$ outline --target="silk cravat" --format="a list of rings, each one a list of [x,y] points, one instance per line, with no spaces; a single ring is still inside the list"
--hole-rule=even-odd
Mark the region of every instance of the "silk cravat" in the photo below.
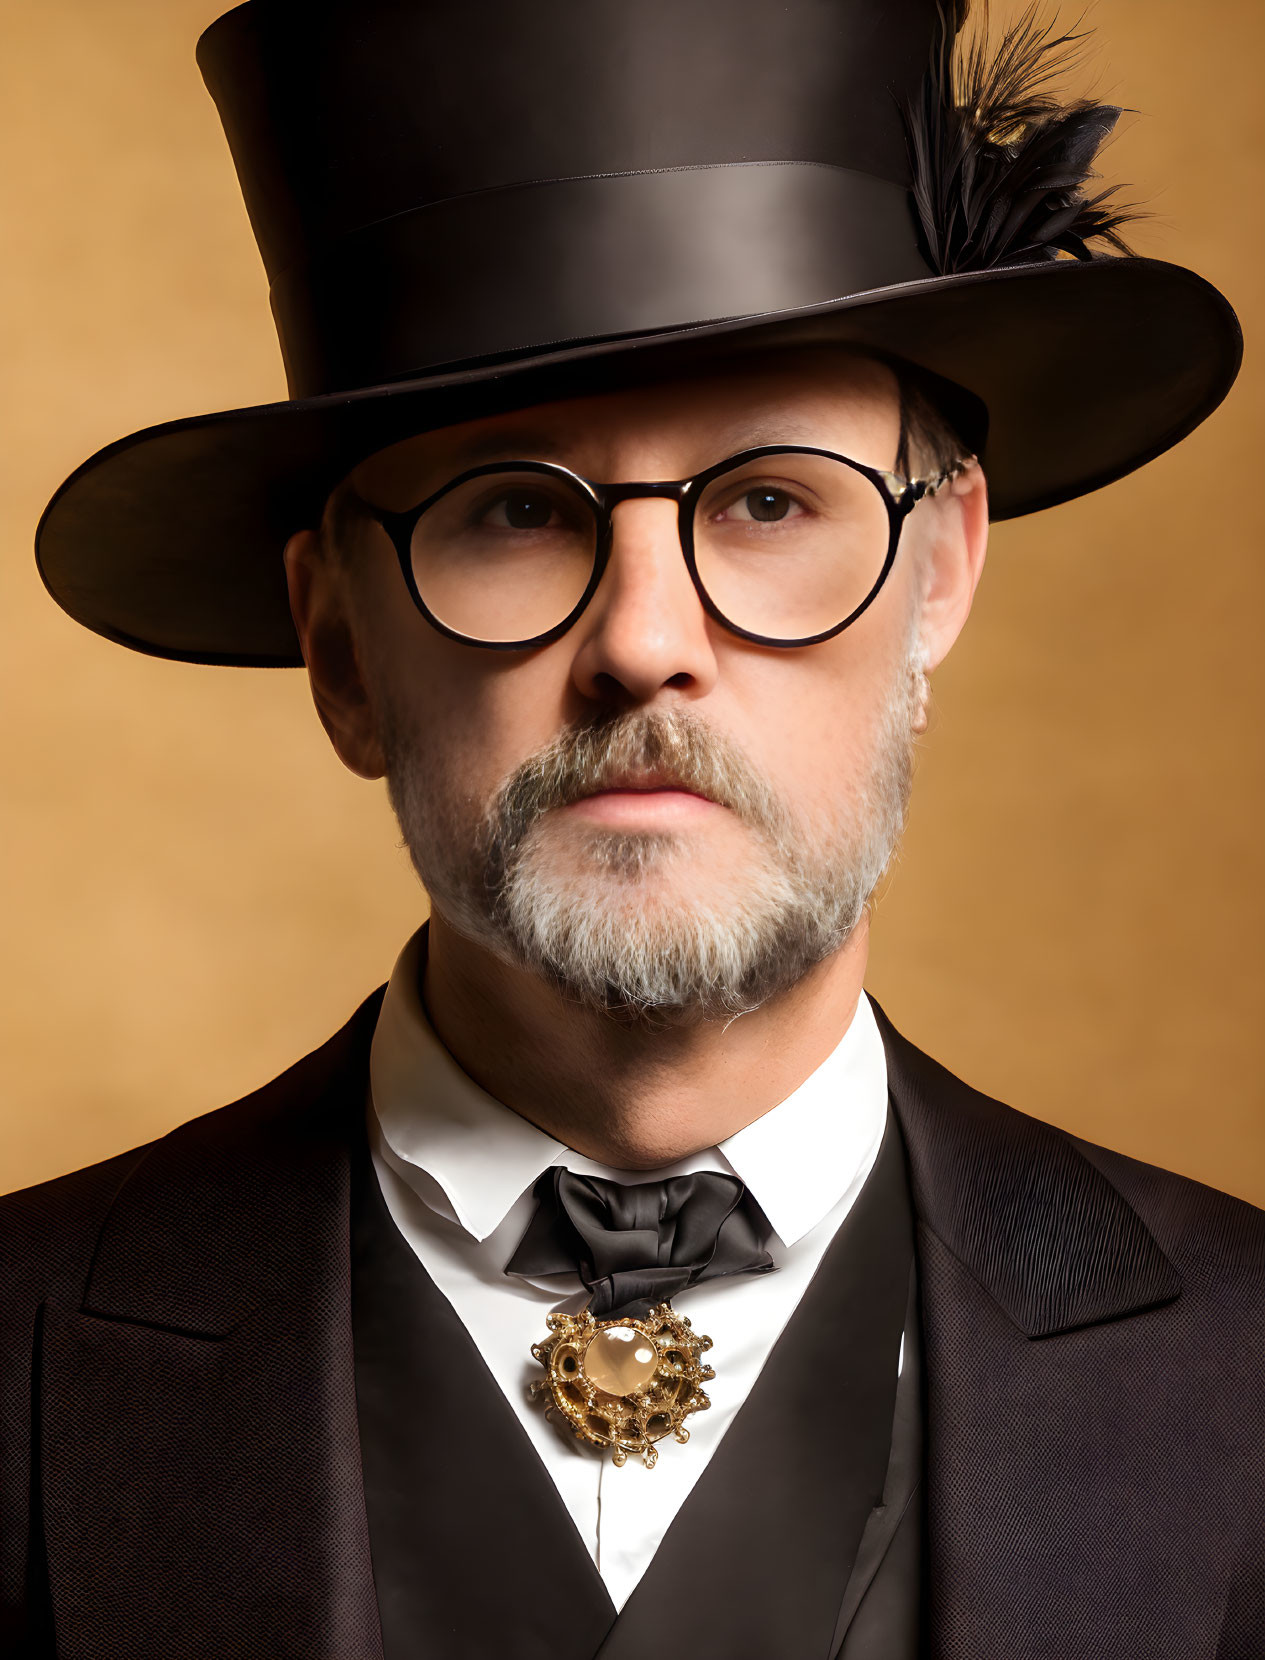
[[[704,1280],[747,1272],[768,1272],[774,1265],[766,1247],[772,1228],[739,1179],[718,1172],[699,1172],[658,1181],[627,1185],[573,1173],[554,1165],[535,1183],[536,1212],[504,1271],[530,1279],[574,1271],[592,1294],[588,1311],[597,1319],[643,1317],[651,1307]]]

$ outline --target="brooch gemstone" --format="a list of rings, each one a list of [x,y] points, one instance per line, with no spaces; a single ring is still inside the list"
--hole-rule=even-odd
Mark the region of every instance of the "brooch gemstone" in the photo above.
[[[581,1363],[584,1375],[597,1389],[613,1396],[625,1396],[640,1392],[652,1381],[659,1364],[659,1353],[652,1340],[632,1326],[611,1326],[599,1330],[586,1346]]]
[[[670,1436],[683,1445],[689,1439],[688,1416],[711,1405],[701,1385],[715,1376],[712,1366],[704,1364],[701,1356],[712,1347],[711,1338],[694,1333],[689,1319],[677,1316],[668,1303],[660,1303],[642,1319],[627,1318],[598,1321],[586,1311],[578,1315],[554,1313],[547,1317],[549,1336],[531,1350],[547,1373],[532,1384],[532,1393],[546,1398],[548,1415],[568,1427],[579,1439],[611,1451],[615,1465],[624,1465],[630,1453],[637,1453],[649,1469],[658,1461],[656,1443]]]

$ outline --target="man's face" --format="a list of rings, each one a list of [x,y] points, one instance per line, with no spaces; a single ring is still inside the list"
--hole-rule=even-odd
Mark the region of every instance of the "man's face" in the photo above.
[[[653,1007],[661,1018],[712,1018],[752,1007],[783,990],[846,941],[891,853],[903,822],[924,665],[935,666],[964,617],[978,570],[966,546],[983,522],[964,507],[972,492],[957,486],[953,499],[922,503],[906,524],[895,566],[875,602],[841,635],[814,646],[781,649],[746,642],[706,615],[682,557],[675,502],[641,498],[615,506],[610,561],[589,607],[558,641],[529,651],[494,652],[441,636],[411,604],[386,532],[366,521],[334,573],[300,537],[290,545],[292,591],[320,710],[344,761],[369,777],[385,772],[405,836],[436,913],[467,939],[560,982],[569,996],[629,1017]],[[475,463],[543,459],[602,483],[684,479],[739,451],[768,443],[824,447],[882,469],[895,465],[900,408],[894,376],[878,364],[837,353],[792,353],[722,373],[532,408],[412,438],[370,458],[351,477],[356,493],[378,506],[402,512]],[[946,582],[960,602],[945,609]],[[351,651],[333,646],[343,628]]]

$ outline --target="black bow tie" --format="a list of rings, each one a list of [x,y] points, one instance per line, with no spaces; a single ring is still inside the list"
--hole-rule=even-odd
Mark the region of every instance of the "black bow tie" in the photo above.
[[[593,1294],[588,1310],[596,1319],[643,1317],[656,1303],[665,1302],[686,1287],[713,1278],[748,1272],[767,1272],[774,1266],[766,1247],[773,1229],[738,1178],[710,1171],[630,1185],[574,1174],[554,1165],[534,1185],[538,1208],[504,1272],[530,1278],[575,1271]]]

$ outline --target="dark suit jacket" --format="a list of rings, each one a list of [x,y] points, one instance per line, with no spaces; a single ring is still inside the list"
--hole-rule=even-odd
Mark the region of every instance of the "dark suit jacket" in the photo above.
[[[374,998],[332,1040],[253,1096],[185,1125],[152,1145],[0,1201],[0,1656],[54,1653],[70,1656],[325,1656],[367,1660],[381,1654],[358,1444],[349,1292],[349,1150],[360,1130]],[[899,1036],[878,1011],[913,1193],[926,1379],[926,1646],[940,1660],[1256,1660],[1265,1655],[1265,1214],[1217,1192],[1077,1140],[974,1092]]]

